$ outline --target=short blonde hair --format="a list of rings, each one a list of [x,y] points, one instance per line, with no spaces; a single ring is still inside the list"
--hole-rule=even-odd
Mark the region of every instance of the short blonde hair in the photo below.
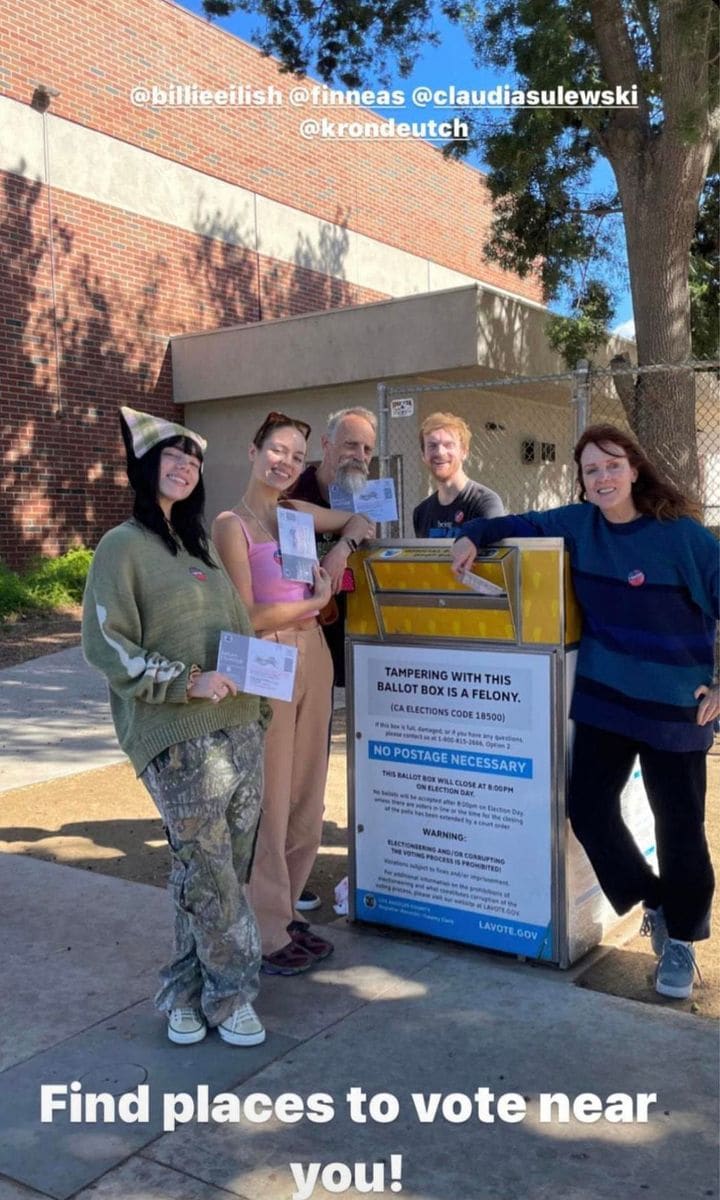
[[[461,447],[465,452],[469,451],[472,434],[470,428],[463,419],[454,414],[446,412],[435,412],[427,417],[420,426],[419,437],[421,452],[425,452],[425,437],[430,433],[441,428],[445,428],[454,432],[457,436]]]

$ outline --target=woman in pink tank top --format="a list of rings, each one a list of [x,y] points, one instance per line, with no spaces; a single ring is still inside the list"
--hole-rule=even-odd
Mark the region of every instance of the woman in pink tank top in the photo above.
[[[365,516],[322,508],[301,501],[285,502],[282,497],[291,488],[304,468],[310,425],[280,413],[271,413],[256,433],[249,450],[251,473],[245,493],[234,509],[220,513],[213,524],[212,537],[224,565],[247,608],[257,635],[298,648],[298,656],[292,701],[272,701],[273,717],[265,741],[265,772],[262,813],[248,891],[261,931],[264,972],[289,976],[306,970],[333,951],[331,943],[315,934],[295,910],[320,846],[328,753],[328,733],[332,702],[332,660],[316,616],[332,596],[329,574],[316,564],[313,587],[282,578],[277,513],[279,504],[312,514],[316,533],[340,531],[354,543],[374,534],[374,525]]]

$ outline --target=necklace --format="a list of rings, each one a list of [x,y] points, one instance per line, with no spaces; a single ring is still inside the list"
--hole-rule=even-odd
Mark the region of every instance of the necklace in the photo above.
[[[182,544],[178,534],[174,528],[170,519],[163,514],[164,521],[167,529],[171,537],[172,537],[176,544],[180,545]]]
[[[243,496],[241,503],[248,513],[257,523],[261,530],[267,534],[270,540],[274,542],[278,540],[277,535],[273,534],[250,507]]]

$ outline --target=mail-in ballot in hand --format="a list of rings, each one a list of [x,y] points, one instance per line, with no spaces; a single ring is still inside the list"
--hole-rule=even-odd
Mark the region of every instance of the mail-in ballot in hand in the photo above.
[[[292,698],[297,659],[297,648],[257,638],[221,631],[217,665],[218,671],[229,676],[243,692],[268,698],[288,701]]]
[[[313,565],[318,562],[315,538],[314,522],[311,514],[295,510],[278,507],[277,511],[282,574],[284,578],[313,584]]]
[[[398,514],[394,481],[391,477],[368,481],[359,493],[353,493],[348,489],[340,487],[336,484],[330,485],[329,492],[330,504],[332,508],[352,512],[361,512],[377,523],[397,521]]]

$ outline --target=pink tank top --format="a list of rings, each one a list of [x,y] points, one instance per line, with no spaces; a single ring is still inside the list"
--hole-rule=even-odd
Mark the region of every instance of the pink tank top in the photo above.
[[[281,572],[281,561],[278,543],[274,541],[262,542],[254,542],[244,521],[238,514],[234,514],[242,526],[248,545],[248,557],[250,566],[254,599],[256,603],[271,603],[287,601],[301,601],[311,597],[312,592],[306,584],[284,578]]]

